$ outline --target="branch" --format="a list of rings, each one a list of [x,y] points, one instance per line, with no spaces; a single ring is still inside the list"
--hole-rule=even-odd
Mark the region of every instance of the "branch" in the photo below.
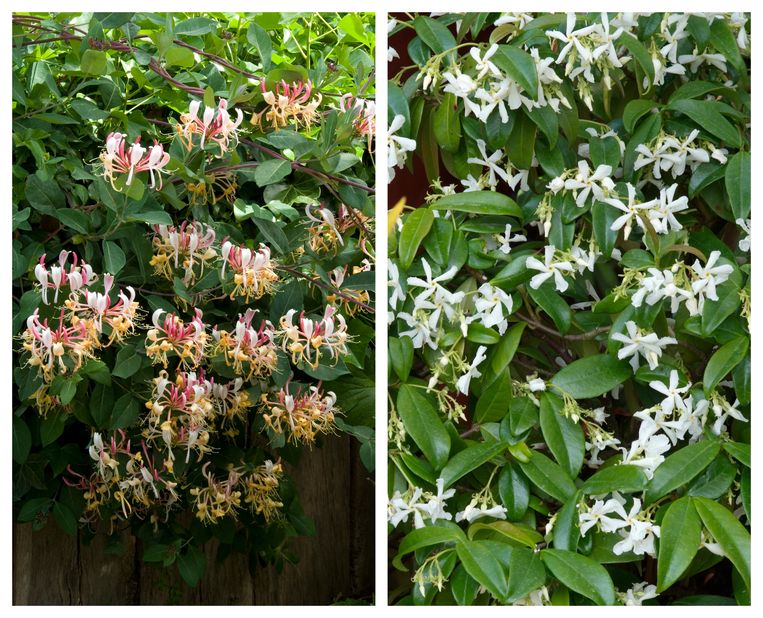
[[[278,265],[277,268],[304,279],[317,286],[327,290],[346,301],[356,305],[370,313],[375,313],[374,308],[367,304],[343,293],[336,288],[325,283],[319,279],[311,277],[297,269],[286,265]]]
[[[573,335],[564,335],[538,321],[536,321],[520,313],[516,313],[515,315],[528,324],[531,328],[539,330],[564,340],[575,341],[581,341],[594,339],[599,335],[610,331],[612,326],[602,326],[585,333]]]

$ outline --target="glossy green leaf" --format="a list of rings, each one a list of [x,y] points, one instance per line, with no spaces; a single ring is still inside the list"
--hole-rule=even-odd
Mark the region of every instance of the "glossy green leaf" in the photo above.
[[[541,551],[541,557],[548,570],[565,586],[593,601],[598,605],[613,605],[615,601],[615,592],[611,577],[604,567],[587,557],[569,551],[553,549],[546,549]]]
[[[703,471],[720,452],[720,441],[705,439],[672,452],[654,472],[654,476],[647,486],[644,496],[645,504],[651,504],[663,496],[689,482]]]
[[[527,286],[527,292],[532,299],[543,311],[549,315],[561,334],[565,334],[569,331],[572,320],[572,313],[570,307],[560,294],[557,293],[553,283],[547,281],[537,289]]]
[[[512,393],[510,380],[504,371],[487,389],[485,389],[477,401],[474,417],[474,422],[480,424],[486,422],[500,421],[508,412]]]
[[[566,550],[572,552],[576,552],[580,538],[579,519],[579,510],[578,505],[583,494],[578,490],[563,506],[557,513],[553,528],[553,548],[559,550]]]
[[[557,464],[536,450],[528,462],[520,462],[519,465],[522,471],[535,486],[559,502],[564,503],[572,497],[576,490],[575,485],[566,472]]]
[[[403,384],[399,391],[396,404],[397,410],[405,426],[407,432],[418,446],[435,469],[439,470],[446,464],[450,450],[450,437],[434,407],[426,397],[422,395],[420,390],[408,384]]]
[[[407,570],[402,562],[402,558],[408,554],[422,548],[452,543],[458,543],[466,541],[466,534],[456,525],[451,523],[447,525],[427,526],[423,528],[414,529],[406,535],[400,543],[397,555],[392,562],[393,566],[399,570]]]
[[[551,379],[551,383],[563,392],[576,399],[582,399],[596,397],[609,391],[621,384],[630,377],[632,373],[628,363],[605,354],[600,354],[581,358],[564,367]]]
[[[522,519],[527,511],[530,495],[530,487],[527,479],[521,471],[516,463],[507,462],[503,467],[498,478],[498,491],[502,504],[507,510],[506,516],[508,521],[518,521]]]
[[[640,467],[632,465],[623,464],[606,467],[598,471],[584,482],[581,488],[583,492],[589,495],[603,495],[613,491],[618,491],[622,493],[634,493],[642,491],[647,486],[647,478],[643,471]]]
[[[410,337],[401,337],[399,338],[390,336],[388,340],[390,364],[400,380],[406,380],[412,367],[414,351],[413,345]]]
[[[670,504],[660,525],[660,537],[657,570],[657,584],[659,593],[664,591],[677,581],[688,567],[699,549],[701,541],[701,522],[690,497],[684,497]]]
[[[585,453],[585,441],[581,427],[571,419],[563,415],[564,404],[561,398],[550,392],[543,392],[540,399],[540,424],[543,437],[552,454],[561,467],[573,478],[577,476],[582,466]]]
[[[468,447],[454,455],[443,468],[440,475],[444,480],[444,487],[449,487],[455,482],[485,463],[496,457],[506,450],[506,445],[501,442],[488,443],[482,442]]]
[[[534,551],[520,548],[514,548],[511,554],[509,568],[507,603],[511,603],[525,597],[531,592],[538,589],[546,583],[546,572],[540,557],[540,554]]]
[[[457,44],[455,39],[447,27],[437,20],[424,15],[418,15],[414,20],[414,27],[417,34],[435,53],[442,53],[454,48]]]
[[[659,106],[653,100],[637,99],[629,101],[625,107],[623,114],[623,124],[628,133],[633,133],[635,126],[639,119],[648,113],[659,113]]]
[[[703,377],[703,385],[705,396],[708,397],[718,384],[722,380],[744,359],[749,348],[750,341],[748,337],[740,337],[730,341],[716,350],[706,365]]]
[[[483,586],[497,599],[502,599],[508,595],[508,583],[506,575],[499,561],[489,549],[487,542],[481,541],[461,541],[456,546],[457,554],[468,574]]]
[[[426,236],[431,228],[434,218],[432,211],[425,208],[419,208],[410,213],[406,218],[400,236],[398,247],[398,253],[400,257],[400,266],[403,270],[407,270],[411,265],[422,241]]]
[[[707,101],[682,99],[674,101],[668,105],[667,109],[685,114],[701,128],[720,139],[733,148],[740,148],[741,142],[739,132],[720,112]]]
[[[749,589],[751,581],[751,541],[750,534],[728,509],[714,501],[703,497],[693,497],[692,502],[704,525],[720,546],[724,553],[734,565]]]
[[[448,210],[475,214],[498,215],[508,215],[522,219],[522,211],[513,199],[498,192],[486,191],[475,191],[471,192],[463,192],[444,196],[430,205],[433,210]]]
[[[521,85],[525,92],[524,95],[533,100],[537,99],[538,85],[538,76],[535,62],[529,53],[517,47],[509,45],[499,45],[499,48],[492,58],[492,61],[503,71],[516,82]]]
[[[733,156],[729,161],[726,168],[725,180],[725,184],[732,212],[733,212],[735,219],[746,219],[750,217],[751,195],[751,157],[749,153],[741,151]]]
[[[543,542],[543,537],[535,530],[523,525],[505,521],[496,521],[489,523],[482,521],[470,525],[468,532],[468,536],[471,540],[481,534],[489,533],[491,537],[501,536],[513,542],[535,549],[537,544]]]

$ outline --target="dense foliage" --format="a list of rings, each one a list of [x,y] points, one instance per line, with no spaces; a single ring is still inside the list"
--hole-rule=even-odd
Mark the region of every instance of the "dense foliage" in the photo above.
[[[750,596],[750,139],[749,18],[743,14],[472,14],[412,15],[392,22],[389,58],[403,65],[389,85],[388,165],[395,189],[409,194],[424,182],[430,187],[425,204],[398,202],[390,211],[389,273],[390,439],[389,518],[395,570],[391,576],[391,600],[406,604],[748,604]]]
[[[220,558],[234,551],[248,553],[251,572],[260,564],[296,559],[287,546],[289,537],[313,532],[287,473],[287,463],[298,467],[301,449],[315,447],[320,434],[346,430],[362,441],[361,456],[369,470],[373,465],[373,221],[374,35],[371,14],[203,14],[97,13],[13,15],[13,330],[18,333],[13,424],[13,507],[17,518],[41,528],[51,516],[68,534],[110,533],[110,552],[120,552],[121,531],[130,527],[143,543],[143,561],[174,564],[189,585],[198,582],[206,566],[200,547],[213,536],[220,541]]]

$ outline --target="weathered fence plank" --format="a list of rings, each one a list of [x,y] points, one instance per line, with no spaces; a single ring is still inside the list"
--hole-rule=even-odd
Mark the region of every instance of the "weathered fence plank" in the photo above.
[[[62,533],[52,521],[41,532],[33,532],[29,524],[14,526],[13,561],[13,604],[87,605],[116,604],[165,605],[169,604],[236,605],[260,604],[289,605],[322,605],[344,598],[370,597],[373,585],[373,488],[371,476],[359,461],[357,444],[347,436],[329,436],[320,449],[305,450],[298,467],[287,469],[296,484],[304,512],[315,521],[316,535],[293,540],[294,553],[301,558],[296,565],[287,564],[279,575],[273,567],[258,570],[254,579],[249,575],[246,557],[236,553],[220,563],[216,559],[217,546],[213,541],[204,549],[209,563],[205,575],[195,590],[185,586],[174,568],[145,564],[140,559],[140,544],[127,534],[125,538],[125,552],[121,555],[104,554],[104,540],[99,536],[89,545]]]

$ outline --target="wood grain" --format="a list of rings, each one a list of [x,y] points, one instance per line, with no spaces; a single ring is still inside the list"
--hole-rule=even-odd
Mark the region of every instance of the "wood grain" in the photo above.
[[[206,544],[207,570],[199,585],[193,590],[183,583],[175,568],[143,563],[141,543],[126,533],[124,539],[124,552],[120,555],[106,554],[104,538],[97,536],[89,545],[60,531],[52,520],[42,531],[34,532],[29,524],[15,524],[13,531],[13,604],[20,605],[324,605],[343,599],[371,598],[374,571],[373,498],[373,479],[359,461],[357,443],[347,436],[328,436],[320,447],[305,451],[297,468],[287,469],[297,486],[303,510],[315,522],[316,536],[295,538],[292,542],[293,553],[300,558],[297,564],[286,564],[280,574],[274,567],[262,568],[251,578],[245,555],[235,553],[222,562],[216,560],[217,545],[214,541]]]

